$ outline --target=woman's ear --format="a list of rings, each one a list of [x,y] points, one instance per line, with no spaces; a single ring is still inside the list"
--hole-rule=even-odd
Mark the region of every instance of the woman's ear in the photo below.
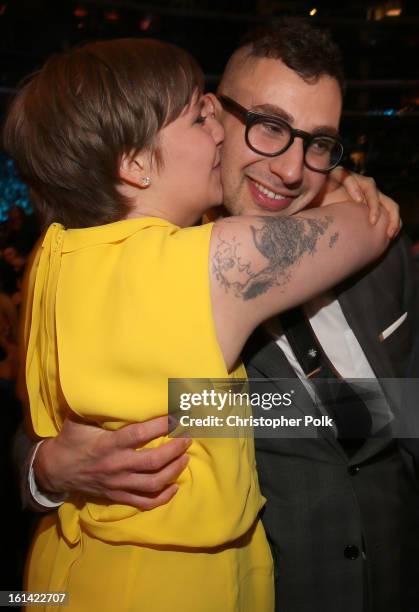
[[[121,159],[119,170],[119,176],[123,182],[135,187],[143,189],[149,187],[151,183],[151,178],[145,167],[149,166],[141,156],[133,156],[128,154],[124,154]]]

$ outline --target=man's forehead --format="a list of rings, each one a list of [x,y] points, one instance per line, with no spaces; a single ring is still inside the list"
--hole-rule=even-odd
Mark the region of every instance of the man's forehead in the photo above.
[[[310,109],[310,113],[316,124],[316,115],[318,115],[320,123],[333,126],[339,122],[342,98],[339,85],[336,79],[326,75],[307,81],[294,71],[286,66],[280,59],[250,57],[240,63],[232,78],[221,89],[221,93],[225,93],[249,109],[280,116],[291,123],[298,121],[300,115]]]
[[[295,71],[284,64],[281,59],[266,57],[259,58],[259,57],[250,56],[240,62],[228,82],[223,88],[223,94],[226,87],[229,93],[239,92],[250,93],[256,98],[263,93],[267,92],[273,95],[281,96],[287,93],[290,86],[314,92],[322,86],[325,80],[334,81],[339,89],[337,81],[328,75],[324,75],[306,80]],[[274,100],[266,103],[275,104]],[[256,84],[260,89],[255,89]]]

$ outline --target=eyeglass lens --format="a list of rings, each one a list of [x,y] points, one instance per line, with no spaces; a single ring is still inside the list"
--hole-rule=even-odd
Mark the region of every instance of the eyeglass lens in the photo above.
[[[248,128],[248,140],[251,147],[261,154],[277,155],[286,150],[293,137],[290,126],[287,123],[278,121],[270,121],[265,119],[261,121],[256,121]],[[308,140],[305,150],[305,161],[308,166],[313,169],[324,171],[334,167],[340,160],[343,150],[341,143],[333,138],[326,135],[319,135],[318,137],[314,136]]]

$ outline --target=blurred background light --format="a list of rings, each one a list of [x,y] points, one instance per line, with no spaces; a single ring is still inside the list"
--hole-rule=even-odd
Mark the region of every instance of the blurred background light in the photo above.
[[[105,18],[107,21],[114,22],[118,21],[120,18],[119,12],[116,10],[110,10],[105,13]]]
[[[386,10],[386,16],[391,17],[397,17],[401,15],[402,11],[402,9],[400,8],[392,8]]]
[[[146,16],[139,20],[138,25],[139,29],[142,31],[148,31],[152,25],[153,19],[151,16]]]
[[[84,7],[78,6],[74,9],[73,15],[74,14],[75,17],[81,19],[87,16],[88,14],[88,12]]]

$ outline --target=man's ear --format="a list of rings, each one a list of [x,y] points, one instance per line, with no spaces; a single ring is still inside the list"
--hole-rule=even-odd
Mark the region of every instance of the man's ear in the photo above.
[[[212,93],[209,93],[205,94],[207,99],[208,99],[217,120],[220,120],[222,111],[222,107],[216,95]]]

